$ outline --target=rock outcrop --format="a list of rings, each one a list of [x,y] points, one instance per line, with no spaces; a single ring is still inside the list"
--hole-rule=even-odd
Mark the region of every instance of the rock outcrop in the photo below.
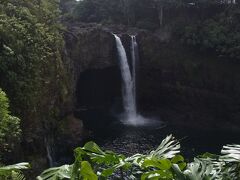
[[[121,82],[120,72],[117,65],[116,49],[114,39],[111,32],[122,34],[122,38],[129,57],[130,37],[126,34],[138,34],[137,39],[139,44],[140,64],[138,72],[137,87],[137,95],[139,108],[143,113],[154,112],[170,123],[178,124],[186,126],[197,126],[213,128],[221,124],[226,124],[230,129],[236,125],[240,126],[238,119],[240,116],[238,112],[240,100],[239,94],[240,90],[239,81],[240,83],[239,63],[231,62],[226,59],[221,59],[211,54],[204,54],[200,51],[193,48],[184,46],[172,38],[170,32],[160,32],[154,33],[137,29],[131,29],[121,26],[115,26],[108,27],[96,24],[76,24],[69,26],[66,35],[67,54],[70,59],[73,75],[73,86],[75,91],[74,100],[78,107],[84,107],[88,109],[97,108],[101,108],[107,110],[121,97]]]

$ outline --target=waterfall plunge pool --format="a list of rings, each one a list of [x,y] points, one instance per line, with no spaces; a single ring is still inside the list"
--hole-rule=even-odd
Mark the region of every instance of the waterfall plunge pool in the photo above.
[[[160,122],[160,117],[155,116],[155,117],[146,118],[145,120],[151,119],[154,120],[154,123],[149,123],[142,126],[138,126],[128,125],[118,120],[120,117],[113,116],[107,113],[99,111],[87,111],[79,115],[84,121],[84,125],[91,131],[91,136],[84,140],[84,142],[90,141],[94,141],[101,147],[105,150],[109,150],[126,155],[132,155],[136,153],[147,153],[156,148],[167,135],[172,134],[180,141],[182,154],[187,158],[191,159],[195,156],[203,153],[208,152],[219,154],[222,146],[231,143],[239,143],[240,138],[237,132],[227,130],[219,129],[203,129],[202,127],[196,128],[197,127],[188,128],[176,125],[171,125],[167,123]],[[144,117],[148,117],[147,115]]]

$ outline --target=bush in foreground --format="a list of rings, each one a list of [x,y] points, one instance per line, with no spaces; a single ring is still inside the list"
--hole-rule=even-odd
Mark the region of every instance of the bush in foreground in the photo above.
[[[22,172],[22,170],[28,169],[30,167],[29,163],[26,163],[24,162],[22,163],[6,166],[1,167],[0,165],[0,179],[3,180],[25,180],[25,178]]]
[[[80,147],[75,149],[75,162],[70,165],[64,165],[60,167],[51,168],[44,171],[41,175],[36,178],[39,180],[60,180],[65,179],[78,180],[82,179],[86,180],[109,179],[139,179],[143,180],[148,179],[155,180],[162,179],[171,180],[169,179],[184,180],[209,180],[213,179],[219,180],[221,179],[232,180],[240,178],[240,145],[230,145],[224,146],[221,152],[222,155],[214,155],[209,153],[196,157],[193,162],[186,163],[183,157],[179,155],[180,151],[180,143],[171,135],[165,138],[156,150],[152,151],[148,154],[136,154],[130,157],[126,157],[123,155],[115,153],[111,151],[102,151],[99,146],[93,142],[88,142],[81,149]]]

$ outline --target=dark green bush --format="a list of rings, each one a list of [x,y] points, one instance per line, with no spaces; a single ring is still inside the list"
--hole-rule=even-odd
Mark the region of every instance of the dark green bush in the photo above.
[[[9,104],[8,99],[5,93],[0,89],[0,159],[2,155],[7,152],[11,152],[20,141],[21,137],[20,120],[20,119],[11,115],[9,109]]]
[[[186,27],[183,36],[183,41],[190,45],[192,45],[208,50],[214,50],[218,56],[224,56],[237,59],[240,59],[240,30],[239,32],[240,26],[240,12],[239,8],[234,6],[235,7],[230,7],[226,9],[221,13],[210,19],[208,19]]]
[[[209,179],[219,180],[224,179],[228,180],[236,179],[236,180],[240,178],[240,145],[232,145],[224,146],[222,150],[222,155],[215,155],[207,153],[194,159],[194,162],[186,163],[183,157],[179,155],[180,151],[180,143],[171,135],[165,138],[156,150],[152,151],[148,154],[136,154],[130,157],[126,157],[122,155],[109,151],[102,151],[99,146],[93,142],[89,142],[84,145],[84,147],[75,149],[75,162],[71,165],[64,165],[60,167],[51,168],[44,171],[37,179],[42,180],[68,179],[85,180],[110,179],[136,179],[147,180],[145,179],[158,180],[162,179],[171,180],[173,179],[178,180],[205,180]]]

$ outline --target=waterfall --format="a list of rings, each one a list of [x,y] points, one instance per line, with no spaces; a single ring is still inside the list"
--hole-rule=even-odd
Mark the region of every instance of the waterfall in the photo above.
[[[137,120],[136,104],[135,86],[135,75],[131,77],[131,73],[125,49],[124,48],[120,38],[116,35],[114,34],[115,39],[120,63],[120,67],[122,78],[122,90],[123,102],[124,112],[125,110],[124,118],[127,123],[133,124],[137,124],[136,120]],[[133,65],[133,68],[134,70],[135,68],[135,65]],[[134,71],[133,75],[135,72],[135,70]]]
[[[149,125],[158,126],[163,124],[161,123],[163,122],[152,119],[147,119],[139,114],[137,113],[136,100],[136,67],[138,63],[138,45],[136,40],[136,36],[131,36],[131,49],[132,71],[130,71],[130,68],[127,57],[126,52],[120,38],[117,35],[113,34],[115,38],[118,55],[120,64],[119,62],[121,72],[122,80],[122,93],[123,101],[124,115],[122,120],[124,124],[136,126],[144,126]]]
[[[50,167],[53,167],[54,163],[52,155],[52,150],[49,142],[45,136],[45,143],[47,155],[47,157],[49,164]]]
[[[136,66],[138,58],[138,45],[136,40],[136,36],[131,36],[131,49],[132,65],[132,73],[133,89],[133,96],[135,105],[136,107]]]

